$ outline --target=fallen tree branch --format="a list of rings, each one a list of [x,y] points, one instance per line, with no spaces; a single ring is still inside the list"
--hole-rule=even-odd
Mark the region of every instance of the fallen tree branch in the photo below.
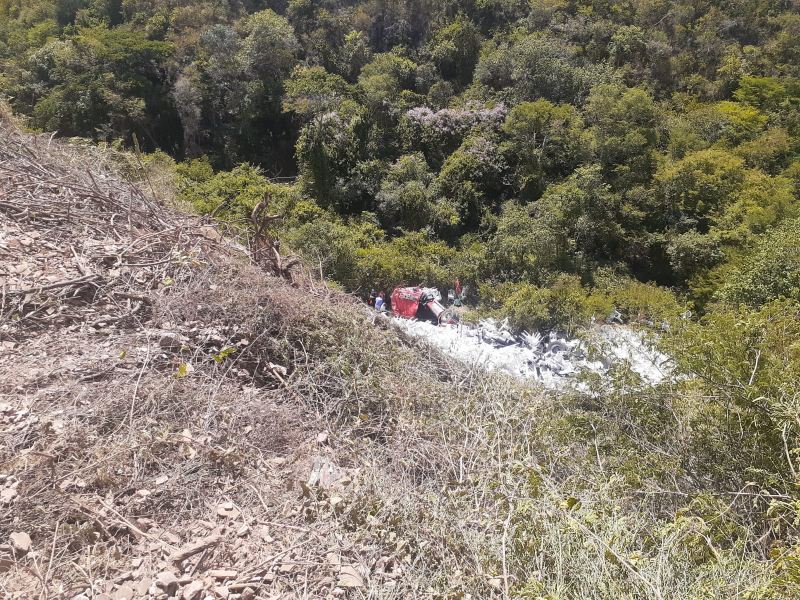
[[[169,558],[170,562],[179,563],[196,554],[209,549],[219,544],[222,540],[223,536],[219,534],[214,534],[201,539],[173,553]]]
[[[66,287],[73,285],[88,283],[93,283],[101,278],[96,275],[88,275],[72,280],[68,280],[42,286],[20,290],[11,290],[5,293],[8,295],[26,295],[32,293],[40,293],[44,291]]]

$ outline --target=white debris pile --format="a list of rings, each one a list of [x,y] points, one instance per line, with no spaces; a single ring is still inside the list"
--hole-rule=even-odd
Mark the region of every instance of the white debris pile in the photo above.
[[[596,327],[590,334],[590,344],[578,339],[569,339],[552,334],[526,333],[515,337],[506,321],[498,322],[492,319],[483,320],[477,326],[457,325],[437,325],[428,322],[395,318],[393,322],[409,334],[422,338],[446,353],[470,365],[475,365],[490,370],[502,371],[527,379],[534,379],[549,387],[558,388],[569,386],[578,374],[587,371],[603,374],[614,364],[624,361],[647,382],[653,384],[659,383],[669,374],[668,357],[658,352],[643,334],[624,326],[604,325]]]
[[[608,367],[617,362],[627,363],[631,370],[640,375],[647,383],[656,384],[662,382],[672,374],[672,359],[658,350],[652,340],[644,333],[626,326],[614,325],[602,325],[591,330],[589,335],[591,343]]]

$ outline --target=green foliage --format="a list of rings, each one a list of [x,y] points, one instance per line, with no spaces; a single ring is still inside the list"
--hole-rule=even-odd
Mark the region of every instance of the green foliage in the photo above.
[[[502,43],[486,48],[476,69],[475,78],[483,84],[496,89],[510,87],[515,98],[520,101],[542,98],[555,102],[578,103],[586,96],[593,85],[609,79],[608,72],[603,66],[582,63],[576,48],[560,39],[536,33],[519,37],[512,43]]]
[[[733,201],[716,221],[712,232],[726,243],[743,244],[750,242],[754,236],[765,233],[774,225],[785,219],[798,215],[797,201],[794,196],[791,182],[783,177],[773,177],[757,171],[748,171],[741,189]]]
[[[220,4],[213,0],[180,0],[168,6],[147,1],[85,0],[66,2],[3,0],[0,4],[0,90],[33,127],[132,145],[135,134],[145,150],[160,148],[181,160],[205,156],[218,184],[203,198],[181,191],[200,211],[227,210],[226,196],[248,197],[241,185],[254,174],[235,171],[230,195],[222,192],[222,173],[244,163],[262,168],[261,176],[299,176],[290,196],[301,196],[344,227],[364,211],[375,213],[386,241],[407,231],[424,231],[454,248],[474,247],[476,263],[458,267],[477,281],[546,283],[559,273],[577,274],[588,283],[604,264],[625,270],[642,279],[686,287],[700,305],[707,302],[758,238],[795,214],[800,93],[794,36],[800,21],[783,6],[769,2],[676,8],[673,13],[657,2],[624,9],[615,3],[572,4],[558,0],[496,0],[440,5],[315,2]],[[244,201],[235,218],[241,220],[253,198]]]
[[[269,9],[248,16],[241,25],[244,36],[241,47],[239,59],[244,73],[248,78],[263,80],[280,80],[286,77],[296,63],[300,48],[292,27],[286,18]]]
[[[620,200],[602,180],[600,166],[580,167],[566,182],[549,186],[539,201],[528,206],[508,202],[496,222],[495,230],[487,245],[487,267],[490,272],[506,279],[527,280],[540,284],[553,272],[569,272],[587,274],[599,264],[613,260],[618,253],[625,234],[620,224]]]
[[[730,153],[720,150],[701,150],[676,161],[666,163],[655,176],[655,180],[659,186],[666,204],[666,213],[673,222],[678,223],[686,222],[690,226],[694,226],[701,232],[705,232],[711,224],[734,199],[736,195],[742,188],[745,177],[743,161]]]
[[[447,267],[454,254],[454,250],[443,243],[432,239],[424,232],[409,232],[376,245],[357,250],[358,269],[353,278],[347,282],[352,289],[363,289],[374,288],[389,291],[398,285],[419,285],[439,287],[445,289],[452,284],[453,278]]]
[[[484,0],[464,4],[390,5],[295,2],[221,5],[212,0],[181,0],[169,6],[151,2],[103,0],[52,3],[3,0],[0,28],[0,91],[38,128],[132,144],[134,132],[146,150],[161,148],[180,159],[207,155],[213,169],[230,169],[246,161],[272,176],[299,176],[297,189],[319,206],[345,219],[372,210],[389,236],[423,228],[456,248],[478,234],[481,260],[467,269],[482,280],[546,282],[556,272],[578,273],[587,282],[600,265],[615,264],[642,278],[691,287],[705,302],[720,283],[720,273],[766,231],[794,215],[798,143],[800,83],[792,64],[798,20],[778,4],[681,7],[669,16],[661,3],[639,4],[627,11],[612,3],[574,4],[560,1]],[[590,177],[586,165],[600,166]]]
[[[643,60],[646,59],[647,47],[647,39],[645,31],[639,25],[622,25],[616,29],[611,38],[609,46],[609,57],[616,66],[622,66],[629,65],[632,67],[640,66]]]
[[[588,327],[596,320],[601,322],[615,310],[634,323],[652,323],[672,322],[678,319],[685,307],[674,294],[665,289],[626,278],[613,277],[597,283],[595,287],[585,287],[578,276],[561,274],[551,279],[546,286],[536,286],[529,283],[506,283],[499,285],[481,285],[480,296],[485,307],[497,315],[509,318],[509,322],[516,330],[538,331],[554,328],[570,333]]]
[[[84,7],[86,3],[85,0],[58,0],[56,3],[56,17],[59,25],[66,25],[74,23],[76,17],[79,10]]]
[[[748,166],[769,173],[776,173],[787,166],[788,160],[794,155],[796,142],[786,129],[774,127],[768,129],[752,140],[741,144],[735,149],[736,154],[744,158]]]
[[[306,118],[328,111],[337,109],[343,100],[349,96],[349,86],[341,77],[328,73],[323,67],[297,67],[286,82],[286,88],[283,103],[284,110],[292,111]]]
[[[97,139],[110,140],[136,134],[152,149],[155,138],[151,128],[170,119],[169,104],[161,97],[162,87],[153,65],[168,58],[174,50],[170,44],[149,40],[139,32],[97,26],[79,30],[70,42],[52,41],[32,53],[29,59],[32,70],[23,75],[12,90],[30,102],[33,127],[57,131],[63,135],[79,135],[86,133]],[[154,107],[164,107],[165,115],[153,115]],[[160,135],[162,141],[169,140]]]
[[[768,121],[768,117],[755,107],[742,103],[727,101],[712,104],[699,106],[690,112],[688,116],[694,132],[708,145],[718,143],[727,146],[732,146],[753,139],[764,127]]]
[[[80,30],[74,40],[79,49],[92,55],[94,59],[103,63],[109,68],[122,74],[128,70],[145,69],[153,62],[161,61],[168,57],[173,50],[173,46],[165,42],[149,40],[142,33],[123,29],[109,29],[103,26]]]
[[[486,246],[486,272],[504,280],[526,280],[537,284],[543,281],[550,271],[566,265],[559,265],[557,256],[553,250],[556,242],[549,233],[542,230],[537,224],[531,213],[531,208],[514,202],[507,202],[502,206],[502,211],[495,224],[495,231]]]
[[[177,174],[182,178],[181,185],[185,188],[195,184],[202,184],[207,182],[214,177],[214,171],[212,165],[206,156],[201,158],[195,159],[180,163],[176,167]]]
[[[274,189],[258,168],[247,164],[241,165],[229,172],[225,171],[214,174],[208,161],[200,159],[176,166],[179,178],[177,200],[190,204],[196,211],[205,214],[215,213],[218,218],[241,223],[247,221],[256,205]]]
[[[509,283],[494,287],[482,286],[480,290],[481,299],[487,307],[494,309],[498,315],[508,318],[512,327],[518,330],[537,331],[554,328],[573,333],[578,329],[587,326],[593,317],[605,318],[613,308],[610,298],[602,293],[593,293],[582,286],[579,276],[561,275],[553,280],[549,286],[541,287],[526,283],[516,284]]]
[[[502,148],[511,155],[518,166],[516,175],[517,187],[523,198],[534,199],[540,195],[547,182],[569,174],[581,161],[588,157],[589,137],[583,128],[583,122],[575,108],[570,105],[555,105],[545,99],[532,102],[523,102],[515,106],[509,113],[503,126],[503,131],[507,138]]]
[[[740,79],[738,88],[733,95],[740,102],[765,110],[777,110],[788,105],[796,106],[800,100],[800,84],[795,80],[786,80],[774,77],[761,77],[747,76]]]
[[[783,171],[782,175],[788,179],[793,184],[795,197],[800,199],[800,159],[796,159]]]
[[[371,61],[372,57],[372,50],[364,34],[358,31],[350,31],[345,35],[343,44],[338,61],[338,68],[339,72],[345,79],[351,83],[356,81],[363,67]]]
[[[507,283],[499,286],[486,284],[480,288],[479,292],[482,304],[487,308],[492,309],[505,317],[509,317],[509,323],[517,329],[522,330],[537,331],[551,324],[549,306],[550,294],[548,289],[529,284],[515,284]]]
[[[613,177],[618,184],[627,186],[648,180],[655,168],[656,160],[655,152],[659,144],[660,138],[658,129],[659,113],[652,97],[644,90],[636,88],[626,88],[620,85],[606,84],[593,87],[586,103],[586,113],[596,145],[596,156],[600,163]]]
[[[463,85],[468,84],[472,78],[472,73],[478,61],[480,48],[480,36],[476,26],[467,18],[461,16],[454,21],[436,32],[431,43],[430,54],[443,78],[447,80],[457,80]]]
[[[280,232],[281,238],[289,248],[299,253],[309,265],[313,265],[321,270],[324,275],[349,286],[358,284],[363,278],[360,273],[361,266],[359,251],[373,247],[384,239],[384,234],[370,218],[356,218],[345,222],[330,213],[324,211],[305,200],[295,207],[286,229]]]
[[[314,198],[318,200],[322,206],[334,208],[346,214],[351,214],[363,207],[353,195],[349,194],[348,185],[355,176],[360,152],[359,130],[362,124],[360,115],[349,115],[330,112],[320,115],[304,127],[297,144],[297,155],[304,184]]]
[[[687,323],[670,337],[670,347],[681,371],[696,377],[685,384],[705,390],[706,401],[727,411],[738,424],[737,431],[729,430],[725,435],[732,437],[731,448],[740,448],[736,442],[740,435],[748,436],[753,448],[747,451],[760,467],[779,474],[791,473],[796,467],[786,461],[792,460],[789,450],[800,446],[800,432],[797,421],[800,373],[800,305],[791,300],[774,300],[757,309],[719,307],[696,323]]]
[[[395,99],[404,90],[413,89],[416,66],[413,61],[394,53],[377,54],[370,63],[364,66],[358,79],[358,84],[364,95],[366,104],[373,110],[379,111],[383,109],[384,100]]]
[[[757,0],[716,2],[516,0],[445,2],[144,0],[0,0],[0,93],[32,128],[106,141],[115,149],[135,144],[176,157],[177,201],[237,226],[245,226],[252,208],[266,196],[281,219],[270,231],[312,268],[351,292],[421,283],[447,288],[456,276],[473,289],[480,285],[481,310],[509,319],[517,329],[578,329],[616,309],[635,322],[671,323],[668,346],[686,379],[655,390],[637,387],[630,372],[592,382],[591,396],[558,395],[571,409],[562,420],[524,420],[526,446],[545,435],[535,461],[571,439],[570,468],[553,458],[552,473],[575,471],[559,496],[526,464],[524,493],[486,494],[509,516],[506,548],[510,593],[533,598],[630,598],[650,595],[643,581],[653,580],[664,598],[793,598],[798,587],[796,471],[798,353],[800,149],[800,19],[792,2]],[[486,583],[476,591],[448,587],[445,595],[487,597]],[[679,319],[687,304],[701,312],[699,321]],[[491,573],[500,563],[489,559],[470,571]],[[119,160],[123,172],[140,178],[142,168]],[[144,165],[172,170],[161,153]],[[492,431],[492,445],[517,450]],[[515,423],[504,411],[496,430]],[[659,516],[633,523],[643,512]],[[638,513],[628,507],[645,497]]]
[[[222,363],[237,351],[237,349],[233,347],[228,346],[225,347],[217,353],[212,353],[212,359],[218,364]],[[180,367],[179,370],[180,373]]]
[[[579,168],[563,183],[549,186],[535,206],[535,217],[537,229],[545,239],[552,240],[551,250],[554,264],[571,266],[581,271],[598,262],[615,258],[623,241],[623,231],[619,223],[620,202],[618,197],[603,180],[599,166],[593,165]]]
[[[730,269],[718,292],[719,298],[732,303],[742,303],[757,307],[781,297],[790,298],[800,302],[800,221],[793,219],[782,226],[770,231],[758,240],[752,250],[736,264],[734,269]]]
[[[376,197],[378,213],[384,228],[391,231],[400,229],[409,230],[418,230],[430,224],[435,217],[435,208],[429,197],[429,186],[432,179],[432,175],[422,154],[418,153],[400,157],[397,162],[391,165]]]
[[[670,265],[674,273],[683,280],[688,280],[694,275],[712,267],[721,261],[725,257],[720,242],[715,236],[701,233],[695,230],[691,230],[680,233],[675,233],[669,237],[666,250]]]
[[[635,322],[651,322],[658,323],[675,321],[686,309],[685,304],[670,290],[651,284],[629,279],[624,279],[609,285],[598,285],[595,294],[605,294],[610,300],[614,307],[622,313],[625,318]]]
[[[443,219],[442,231],[461,231],[465,228],[473,228],[480,222],[483,211],[490,208],[502,189],[508,166],[499,151],[495,140],[490,136],[476,134],[468,137],[456,151],[447,158],[433,183],[432,193],[442,201],[444,213],[450,215]]]

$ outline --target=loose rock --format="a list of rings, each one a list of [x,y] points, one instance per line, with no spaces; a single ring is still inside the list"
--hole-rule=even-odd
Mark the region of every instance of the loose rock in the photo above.
[[[241,596],[241,600],[253,600],[255,597],[255,592],[253,588],[247,587],[242,591]]]
[[[196,600],[201,597],[205,586],[202,581],[195,580],[190,583],[182,589],[182,596],[183,600]]]
[[[178,585],[177,577],[170,571],[165,571],[158,574],[155,583],[155,585],[169,595],[173,595],[177,589]]]
[[[136,597],[136,590],[133,585],[126,583],[112,593],[112,600],[134,600]]]
[[[12,548],[16,554],[25,554],[31,549],[31,537],[26,532],[13,532],[10,536],[10,540]]]

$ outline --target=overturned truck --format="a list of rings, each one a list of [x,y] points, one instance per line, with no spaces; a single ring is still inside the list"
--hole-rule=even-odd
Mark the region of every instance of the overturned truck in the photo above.
[[[437,298],[437,294],[429,288],[411,287],[399,287],[394,289],[391,295],[391,305],[392,313],[396,316],[408,319],[416,319],[430,321],[436,323],[452,323],[457,322],[457,316],[455,312],[444,307]]]

